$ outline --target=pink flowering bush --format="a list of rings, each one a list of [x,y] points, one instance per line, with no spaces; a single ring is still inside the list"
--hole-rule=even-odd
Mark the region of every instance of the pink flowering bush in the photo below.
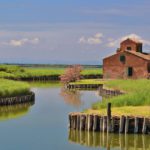
[[[73,82],[79,80],[81,77],[82,66],[80,65],[75,65],[71,66],[66,69],[64,74],[60,76],[61,82],[64,84],[68,84],[69,82]]]

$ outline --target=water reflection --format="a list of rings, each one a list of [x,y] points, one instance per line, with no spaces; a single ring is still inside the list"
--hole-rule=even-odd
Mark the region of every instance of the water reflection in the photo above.
[[[34,103],[23,103],[25,104],[20,104],[8,106],[1,106],[0,109],[0,121],[2,121],[16,118],[21,117],[27,114],[28,113],[30,108]]]
[[[80,106],[82,102],[81,101],[81,95],[80,91],[74,90],[71,91],[64,88],[61,88],[61,90],[60,94],[63,98],[66,103],[70,105],[72,105],[78,107]]]
[[[108,150],[115,149],[113,148],[121,150],[127,149],[130,150],[130,149],[139,150],[150,150],[150,136],[148,135],[133,135],[115,134],[111,134],[95,132],[78,131],[76,130],[69,130],[68,140],[71,142],[72,142],[83,145],[83,146],[94,147],[104,148]]]
[[[32,81],[34,82],[27,82],[29,83],[31,88],[38,88],[36,87],[41,88],[47,88],[52,87],[50,88],[55,87],[60,87],[61,85],[61,83],[56,81],[47,81],[43,82],[45,81],[41,82],[43,81],[39,82],[35,81],[37,82]]]

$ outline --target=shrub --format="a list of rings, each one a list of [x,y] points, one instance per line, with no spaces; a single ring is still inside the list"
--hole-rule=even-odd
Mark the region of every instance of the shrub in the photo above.
[[[80,79],[81,75],[82,67],[81,65],[75,65],[68,67],[65,71],[65,73],[60,76],[61,82],[64,84],[68,84],[70,82],[74,82]]]

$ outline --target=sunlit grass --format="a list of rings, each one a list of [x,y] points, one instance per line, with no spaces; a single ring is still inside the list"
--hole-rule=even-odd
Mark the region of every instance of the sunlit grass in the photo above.
[[[26,83],[18,81],[13,81],[4,79],[0,79],[0,97],[4,97],[15,96],[21,95],[29,93],[30,87],[28,83]]]
[[[123,107],[114,107],[111,109],[112,113],[112,116],[119,116],[123,115],[128,116],[141,116],[150,117],[150,106],[125,106]],[[84,112],[92,114],[91,113],[95,114],[106,115],[107,115],[107,110],[106,108],[102,108],[97,110],[89,109],[85,110]]]
[[[102,74],[102,68],[97,68],[93,69],[95,68],[87,69],[88,68],[84,69],[83,70],[81,73],[83,75],[98,75]]]
[[[82,84],[104,84],[105,82],[105,80],[99,79],[82,79],[84,80],[79,80],[75,82],[70,82],[71,85]]]
[[[102,102],[98,102],[93,104],[92,107],[93,109],[97,109],[106,108],[107,103],[110,102],[111,102],[113,107],[131,106],[150,106],[150,80],[142,79],[144,80],[111,80],[105,83],[105,85],[106,87],[118,90],[121,90],[126,92],[126,94],[110,98],[104,98]]]
[[[23,78],[30,78],[35,77],[48,76],[57,75],[59,76],[63,74],[65,70],[65,68],[63,67],[47,67],[39,68],[41,67],[36,68],[36,67],[31,68],[33,67],[28,68],[12,65],[0,65],[0,78],[12,78],[16,79]],[[84,68],[82,72],[80,73],[83,75],[98,75],[102,74],[102,69],[100,68]]]

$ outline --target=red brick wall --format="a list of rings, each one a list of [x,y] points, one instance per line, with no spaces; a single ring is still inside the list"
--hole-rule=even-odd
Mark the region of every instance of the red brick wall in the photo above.
[[[123,79],[130,78],[135,78],[133,79],[142,78],[147,78],[148,71],[147,67],[148,65],[148,61],[141,58],[132,54],[125,52],[121,52],[114,55],[104,59],[103,62],[103,74],[104,78],[125,78]],[[127,68],[129,67],[133,67],[133,75],[132,77],[128,77],[127,74]],[[122,63],[120,60],[120,55],[125,55],[126,59],[125,63]]]
[[[127,50],[127,47],[131,47],[132,51],[137,51],[137,46],[139,45],[134,42],[130,40],[126,40],[124,41],[120,44],[120,50],[122,51]]]

